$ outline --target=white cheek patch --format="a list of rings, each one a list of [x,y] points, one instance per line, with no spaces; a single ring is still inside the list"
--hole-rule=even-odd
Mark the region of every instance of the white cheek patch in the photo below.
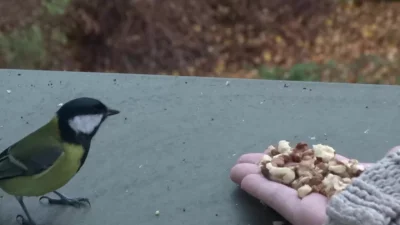
[[[103,118],[103,115],[101,114],[97,114],[95,115],[84,115],[76,116],[73,118],[69,120],[69,124],[72,129],[77,133],[83,133],[88,134],[92,133],[97,126],[99,126],[100,123]]]

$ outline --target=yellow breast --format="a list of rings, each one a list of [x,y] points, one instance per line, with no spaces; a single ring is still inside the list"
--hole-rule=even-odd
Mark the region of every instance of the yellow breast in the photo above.
[[[2,181],[0,181],[0,186],[3,190],[9,194],[17,196],[40,196],[56,190],[64,186],[75,175],[78,170],[80,165],[80,161],[84,153],[82,146],[69,144],[64,144],[64,152],[53,165],[53,166],[39,174],[32,176],[23,176],[10,179]]]

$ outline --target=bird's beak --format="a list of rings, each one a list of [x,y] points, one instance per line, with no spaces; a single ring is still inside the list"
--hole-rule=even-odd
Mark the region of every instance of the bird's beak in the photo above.
[[[107,116],[110,116],[115,115],[120,113],[120,111],[113,109],[108,109],[107,112]]]

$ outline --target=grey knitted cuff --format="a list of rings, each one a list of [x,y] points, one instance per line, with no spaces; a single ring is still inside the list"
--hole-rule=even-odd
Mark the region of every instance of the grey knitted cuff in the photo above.
[[[388,155],[371,167],[364,171],[360,177],[354,179],[352,183],[344,191],[332,197],[328,205],[326,212],[328,216],[328,221],[325,225],[382,225],[397,224],[396,221],[400,215],[400,152],[398,151]]]

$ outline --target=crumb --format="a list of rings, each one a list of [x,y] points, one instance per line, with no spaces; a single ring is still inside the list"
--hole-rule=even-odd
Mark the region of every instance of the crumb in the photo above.
[[[230,82],[228,81],[226,81],[225,85],[228,86],[230,85]]]
[[[7,93],[11,93],[11,90],[7,90]]]
[[[159,216],[160,215],[160,211],[158,209],[155,213],[156,216]]]

